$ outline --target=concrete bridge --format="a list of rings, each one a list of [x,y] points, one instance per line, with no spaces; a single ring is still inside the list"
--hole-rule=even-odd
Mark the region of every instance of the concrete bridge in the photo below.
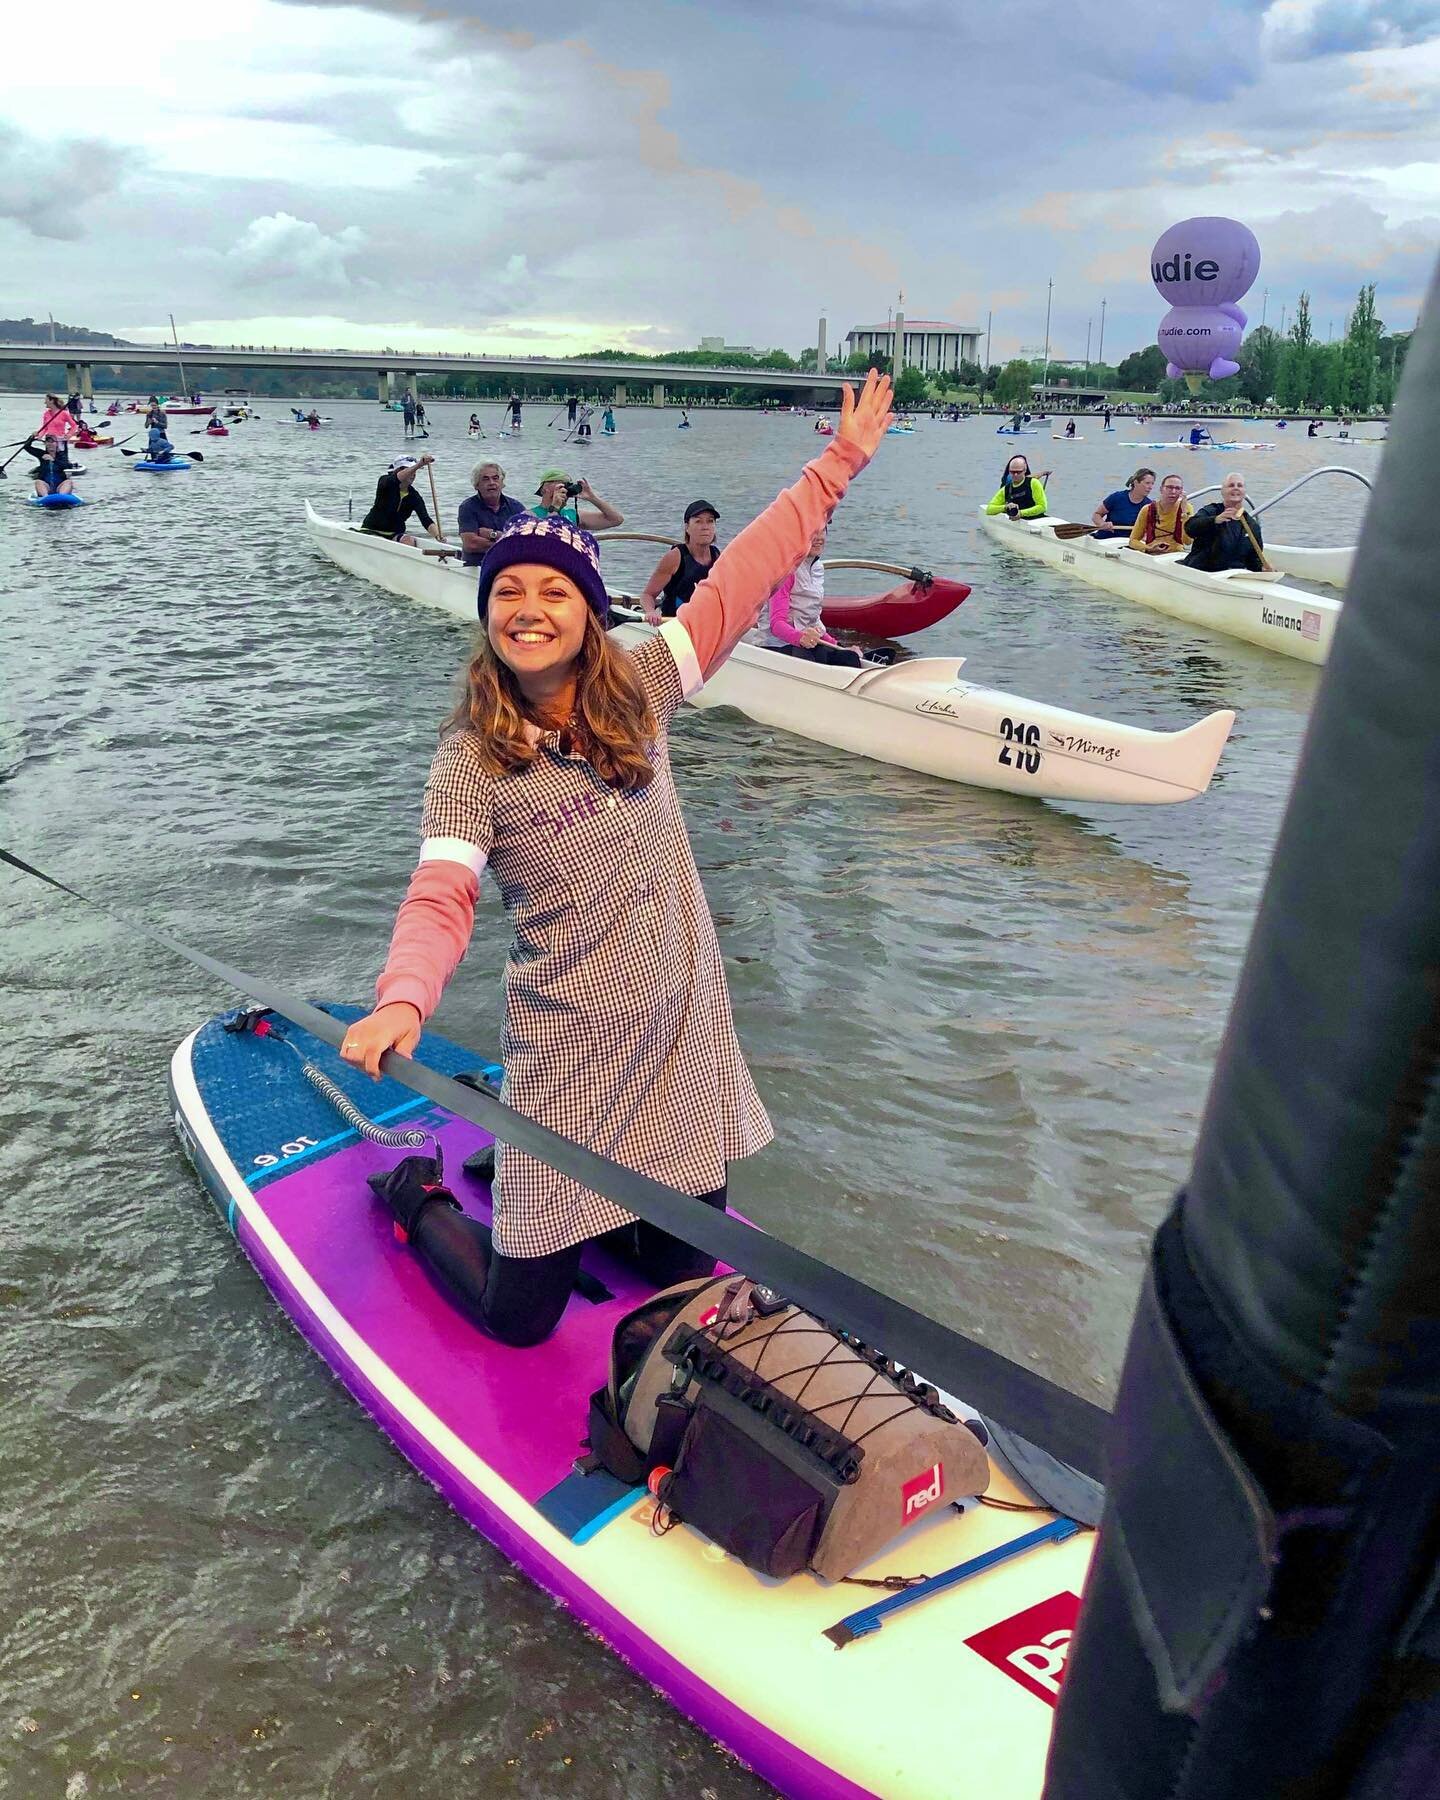
[[[802,402],[837,405],[844,375],[746,368],[690,367],[657,361],[614,363],[599,359],[358,352],[339,349],[225,347],[184,344],[178,359],[206,369],[348,371],[376,377],[380,401],[390,401],[393,375],[416,392],[419,375],[461,374],[547,377],[607,386],[615,403],[627,403],[629,386],[650,387],[650,403],[661,407],[666,403],[666,384],[785,390]],[[121,347],[57,344],[0,345],[0,362],[39,365],[65,361],[67,390],[93,397],[92,367],[152,367],[177,361],[176,347],[166,344]]]

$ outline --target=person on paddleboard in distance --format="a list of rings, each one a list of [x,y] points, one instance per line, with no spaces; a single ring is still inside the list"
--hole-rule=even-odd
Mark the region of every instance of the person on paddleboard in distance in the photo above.
[[[477,568],[502,531],[516,519],[525,516],[526,510],[521,501],[504,493],[505,471],[497,462],[487,461],[476,466],[471,473],[472,494],[462,501],[458,510],[458,526],[463,553],[462,564]]]
[[[1107,494],[1097,506],[1092,516],[1092,525],[1096,528],[1093,535],[1097,538],[1129,537],[1132,529],[1155,484],[1155,470],[1142,466],[1134,472],[1123,488]]]
[[[1177,474],[1167,474],[1160,482],[1159,493],[1145,502],[1130,532],[1129,548],[1153,555],[1174,553],[1186,549],[1190,542],[1186,524],[1195,510],[1185,496],[1183,478]]]
[[[721,957],[671,775],[667,734],[678,706],[716,672],[883,440],[890,409],[890,380],[871,372],[858,401],[847,388],[838,432],[800,478],[737,537],[677,617],[630,651],[605,633],[607,601],[595,539],[557,517],[517,521],[487,554],[479,582],[484,628],[426,784],[420,859],[396,921],[373,1012],[346,1029],[341,1056],[375,1076],[386,1050],[412,1053],[472,934],[481,872],[490,867],[515,933],[506,975],[502,1099],[517,1112],[639,1172],[723,1208],[730,1163],[763,1147],[774,1135],[736,1039]],[[555,1328],[570,1298],[585,1244],[602,1237],[658,1285],[709,1273],[714,1262],[520,1151],[498,1147],[492,1232],[452,1210],[422,1174],[435,1168],[430,1157],[408,1158],[374,1183],[413,1249],[463,1311],[489,1334],[514,1345],[536,1344]]]
[[[534,517],[560,517],[590,532],[619,527],[624,521],[624,514],[596,494],[585,477],[573,482],[562,470],[549,469],[542,474],[535,491],[538,503],[532,510]],[[576,502],[582,498],[592,504],[583,511]]]
[[[682,406],[682,419],[678,423],[677,428],[683,429],[687,429],[691,428],[691,423],[688,417],[688,408]]]
[[[1076,435],[1076,421],[1072,418],[1067,421],[1063,435],[1067,438],[1074,438]]]
[[[567,425],[573,427],[576,422],[579,403],[578,396],[572,392],[567,395],[565,403],[567,418]]]
[[[1031,519],[1043,517],[1047,510],[1047,500],[1042,479],[1031,472],[1027,457],[1017,454],[1009,459],[1002,474],[1001,486],[986,506],[986,515],[995,516],[1002,512],[1012,519],[1020,518]]]
[[[423,500],[413,485],[419,470],[434,462],[433,456],[398,455],[378,481],[374,502],[359,527],[362,531],[387,537],[406,545],[415,545],[418,539],[406,529],[409,518],[414,515],[430,536],[438,541],[445,541],[437,523],[432,520]]]
[[[168,423],[165,413],[157,407],[147,416],[147,437],[146,460],[155,464],[165,464],[175,459],[175,449],[168,437]],[[150,421],[158,419],[158,424]]]
[[[1111,428],[1112,416],[1112,409],[1108,406],[1104,408],[1103,417],[1103,429],[1107,430]]]
[[[1236,568],[1260,571],[1266,567],[1263,555],[1263,534],[1259,518],[1247,508],[1244,476],[1237,471],[1225,476],[1221,486],[1222,498],[1197,510],[1187,524],[1192,547],[1184,560],[1186,566],[1213,572]]]
[[[402,406],[403,426],[402,437],[407,439],[415,436],[416,426],[416,402],[415,397],[411,390],[407,388],[402,397]]]
[[[823,521],[813,533],[806,552],[795,569],[776,586],[756,625],[744,635],[747,643],[799,659],[824,664],[859,668],[865,666],[859,651],[843,647],[824,629],[822,618],[824,599],[824,565],[822,559],[829,523]]]
[[[35,458],[36,467],[33,473],[35,495],[66,494],[73,492],[68,448],[53,431],[44,436],[39,449],[35,447],[36,440],[33,436],[24,446],[25,452]]]
[[[507,403],[507,409],[510,414],[511,430],[519,430],[522,425],[522,403],[519,394],[513,391]]]
[[[482,435],[483,431],[479,417],[477,413],[471,413],[467,429],[467,435],[474,437]]]
[[[721,553],[715,541],[718,512],[707,500],[694,500],[684,512],[682,541],[663,554],[646,585],[641,600],[647,620],[652,625],[659,625],[664,617],[673,617],[707,575]]]
[[[602,414],[602,434],[607,435],[615,435],[617,431],[612,407],[607,405]]]

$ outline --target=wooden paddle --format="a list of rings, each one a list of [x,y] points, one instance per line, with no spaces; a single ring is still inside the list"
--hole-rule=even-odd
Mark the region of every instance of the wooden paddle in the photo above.
[[[1069,541],[1094,534],[1098,528],[1092,525],[1078,522],[1063,522],[1053,527],[1053,536],[1059,541]]]

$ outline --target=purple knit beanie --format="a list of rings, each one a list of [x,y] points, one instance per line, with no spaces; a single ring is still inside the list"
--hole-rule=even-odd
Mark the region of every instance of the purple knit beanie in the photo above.
[[[595,536],[557,514],[540,517],[528,515],[517,519],[499,536],[481,562],[478,592],[478,611],[481,621],[485,620],[491,587],[502,569],[517,563],[539,564],[553,568],[573,581],[602,621],[609,609],[609,599],[600,572],[600,549]]]

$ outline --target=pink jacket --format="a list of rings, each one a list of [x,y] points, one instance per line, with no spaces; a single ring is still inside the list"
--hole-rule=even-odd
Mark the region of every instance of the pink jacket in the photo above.
[[[735,537],[677,615],[693,647],[694,666],[679,669],[686,694],[692,693],[725,662],[736,644],[753,624],[766,597],[784,590],[788,623],[788,581],[819,526],[828,518],[867,459],[856,447],[836,437],[803,471],[799,481],[779,495],[761,515]],[[466,846],[445,841],[431,847],[413,874],[396,919],[386,963],[377,983],[377,1006],[399,1001],[413,1005],[423,1021],[433,1012],[471,937],[479,882],[473,865],[464,858]]]

